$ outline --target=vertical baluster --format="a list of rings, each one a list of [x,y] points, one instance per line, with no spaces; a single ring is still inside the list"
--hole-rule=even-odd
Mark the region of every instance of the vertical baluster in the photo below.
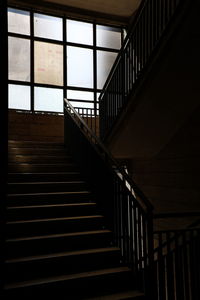
[[[182,263],[184,267],[184,274],[183,272],[184,280],[183,278],[184,284],[184,292],[185,300],[188,300],[189,298],[189,272],[188,259],[187,242],[187,231],[183,232],[183,247],[182,252],[183,250],[182,257]]]
[[[159,233],[158,238],[158,243],[159,241],[158,248],[158,277],[159,283],[158,287],[159,293],[159,299],[162,300],[166,299],[165,294],[165,273],[164,264],[163,247],[163,234],[161,233]]]
[[[146,215],[141,215],[142,221],[142,233],[143,249],[142,253],[143,259],[144,276],[144,291],[148,292],[148,271],[149,273],[148,266],[148,257],[147,240],[147,228],[146,219]]]
[[[171,248],[171,243],[170,239],[171,237],[170,232],[167,232],[166,235],[167,250],[166,259],[166,264],[167,282],[167,299],[169,300],[173,300],[175,299],[174,288],[174,276],[173,259],[173,252]]]
[[[138,264],[138,233],[137,235],[138,230],[138,226],[137,211],[137,207],[135,202],[134,209],[134,241],[135,257],[135,279],[137,282],[138,285],[138,269],[139,271]]]
[[[182,272],[179,271],[182,270],[181,254],[181,250],[179,234],[178,232],[175,232],[175,269],[176,287],[176,300],[181,300],[183,299],[183,295],[182,278]]]
[[[134,265],[134,254],[133,239],[134,241],[133,230],[134,230],[133,227],[134,226],[133,223],[133,201],[131,198],[129,201],[129,227],[130,225],[129,230],[129,236],[130,244],[129,242],[130,252],[130,265],[133,270],[134,270],[135,266]]]
[[[130,82],[129,83],[130,91],[132,90],[133,86],[134,79],[133,78],[134,74],[133,76],[134,69],[133,71],[133,36],[131,36],[130,45],[130,50],[129,55],[130,59],[129,62],[130,68],[129,66],[130,72],[129,70],[130,74],[130,79],[129,77]]]

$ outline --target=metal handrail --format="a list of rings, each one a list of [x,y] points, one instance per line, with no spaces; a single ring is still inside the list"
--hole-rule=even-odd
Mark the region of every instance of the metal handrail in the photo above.
[[[97,150],[100,154],[106,161],[110,163],[110,165],[112,168],[117,174],[119,178],[123,181],[127,183],[130,187],[131,192],[133,192],[135,197],[135,193],[143,201],[138,203],[144,207],[146,205],[146,209],[151,211],[153,210],[153,206],[144,194],[129,176],[119,164],[113,157],[109,150],[107,149],[101,141],[88,126],[84,120],[83,120],[69,101],[65,98],[64,97],[64,102],[76,118],[76,122],[79,127],[80,128],[84,131],[93,143],[97,146]]]
[[[100,135],[103,140],[107,136],[124,108],[130,99],[130,95],[136,92],[141,82],[150,69],[151,65],[160,49],[166,39],[167,30],[170,29],[172,24],[177,16],[182,17],[184,12],[187,10],[192,1],[187,0],[143,0],[138,10],[138,12],[122,46],[102,90],[102,92],[99,98],[100,118]]]

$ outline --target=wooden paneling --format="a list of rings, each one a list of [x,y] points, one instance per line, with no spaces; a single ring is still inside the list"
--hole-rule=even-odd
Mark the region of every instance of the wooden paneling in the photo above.
[[[24,113],[20,113],[13,111],[9,111],[8,137],[11,140],[30,140],[58,142],[63,142],[64,136],[64,120],[63,116],[58,115],[36,114]]]

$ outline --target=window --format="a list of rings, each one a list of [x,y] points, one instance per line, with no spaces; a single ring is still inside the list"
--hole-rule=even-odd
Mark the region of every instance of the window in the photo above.
[[[116,49],[120,49],[121,45],[121,29],[115,27],[111,27],[105,26],[97,25],[97,46],[103,47]]]
[[[16,8],[8,8],[9,64],[9,108],[15,109],[62,113],[63,111],[63,97],[67,97],[74,106],[78,106],[83,109],[87,108],[94,109],[96,115],[99,101],[98,98],[108,75],[119,51],[123,34],[123,27],[108,26],[94,22],[75,20],[68,18],[23,10]]]
[[[12,109],[29,110],[30,110],[31,105],[30,104],[30,87],[28,86],[19,85],[9,84],[9,88],[8,93],[9,97],[8,98],[8,108]]]
[[[80,100],[93,101],[94,99],[94,93],[92,92],[88,92],[76,90],[68,90],[67,93],[67,98],[69,99]]]
[[[77,21],[69,20],[67,20],[67,41],[69,42],[78,43],[82,44],[93,45],[93,25],[89,23]]]
[[[101,51],[97,51],[97,85],[98,89],[102,89],[107,78],[114,62],[117,56],[117,53],[111,52]]]
[[[35,64],[34,68],[35,72],[35,81],[36,83],[40,83],[56,85],[62,86],[63,84],[63,47],[62,45],[52,44],[53,43],[40,42],[36,41],[35,44],[34,48]]]
[[[11,80],[30,81],[30,41],[26,39],[11,37],[9,37],[8,40],[9,53],[8,54],[9,75],[9,79]]]
[[[30,35],[30,13],[26,11],[10,8],[8,10],[8,31],[14,33],[22,34],[26,35]]]
[[[70,86],[83,87],[88,88],[92,88],[93,86],[93,51],[89,49],[68,46],[67,49],[67,84]]]
[[[59,40],[61,41],[63,39],[62,34],[62,19],[60,18],[50,16],[41,14],[34,14],[34,35],[37,37],[41,37],[55,40]]]
[[[35,87],[34,97],[35,95],[34,104],[34,109],[37,111],[58,112],[63,112],[63,91],[62,89],[48,88],[39,87]]]

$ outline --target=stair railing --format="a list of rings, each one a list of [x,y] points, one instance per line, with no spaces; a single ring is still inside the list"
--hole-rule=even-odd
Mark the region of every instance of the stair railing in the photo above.
[[[183,0],[143,0],[141,4],[132,27],[129,31],[120,51],[103,88],[103,90],[99,98],[100,120],[100,135],[103,140],[111,129],[111,128],[130,98],[130,93],[135,92],[138,85],[141,80],[147,72],[146,72],[165,37],[167,30],[180,11],[182,12],[182,5],[187,1]]]
[[[196,300],[200,299],[200,228],[193,228],[195,229],[173,230],[154,232],[154,267],[155,289],[154,300],[175,300],[179,299],[190,300]]]
[[[94,133],[87,125],[67,99],[64,99],[64,129],[65,143],[77,162],[79,163],[81,169],[86,176],[98,201],[99,208],[101,209],[107,220],[107,225],[113,232],[113,244],[121,249],[122,262],[130,267],[132,271],[135,285],[149,295],[149,291],[152,287],[151,277],[153,264],[153,230],[152,213],[153,207],[149,201],[128,175],[122,166],[117,163],[105,147]]]

